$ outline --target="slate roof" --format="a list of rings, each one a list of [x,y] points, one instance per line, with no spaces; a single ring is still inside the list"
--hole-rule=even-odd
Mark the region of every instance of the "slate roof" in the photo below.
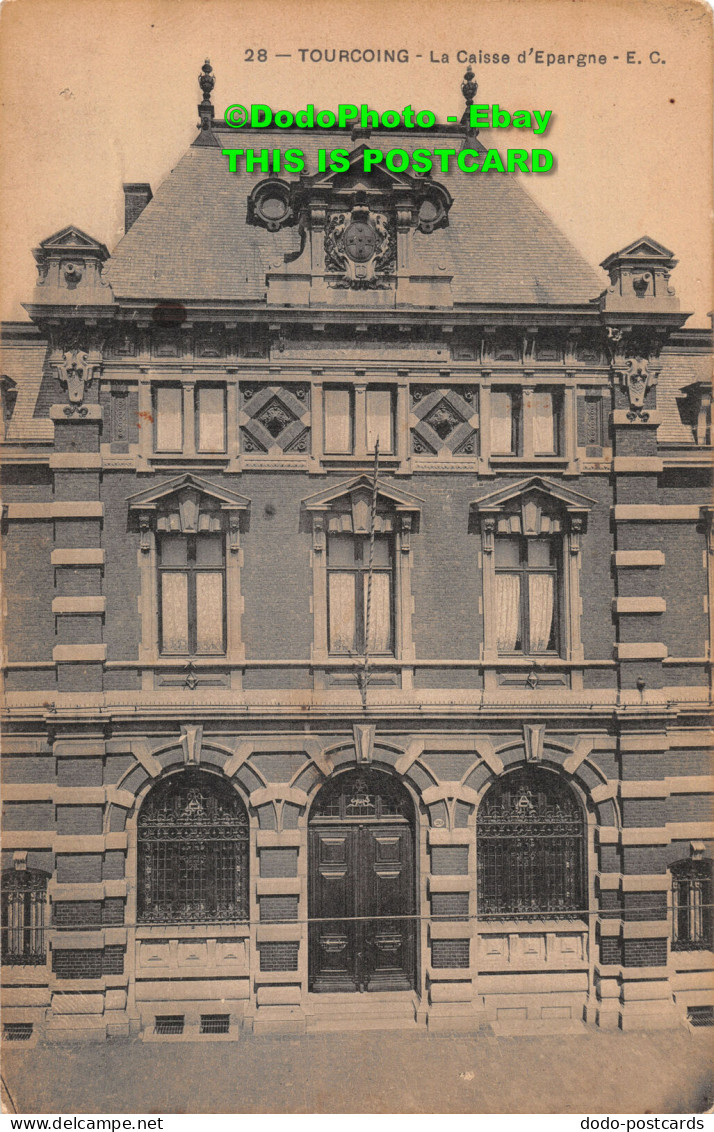
[[[287,140],[284,132],[245,135],[232,130],[216,133],[221,147],[192,147],[182,158],[114,251],[104,271],[117,299],[167,299],[259,302],[265,300],[265,275],[270,265],[282,265],[284,253],[299,250],[299,239],[296,227],[273,233],[246,224],[246,201],[252,186],[266,177],[266,173],[231,173],[222,147],[300,148],[308,155],[309,171],[316,171],[315,149],[347,147],[345,134],[291,135]],[[415,258],[429,272],[454,276],[452,287],[455,304],[558,304],[589,303],[607,286],[606,276],[592,268],[525,191],[521,178],[495,173],[455,173],[434,175],[454,196],[449,227],[430,234],[413,234]],[[373,139],[374,148],[433,148],[438,145],[459,146],[459,138],[422,134],[415,139],[402,136]]]
[[[41,412],[38,406],[38,397],[45,372],[48,350],[46,341],[40,339],[36,341],[22,342],[9,341],[3,345],[0,361],[1,372],[11,378],[17,385],[17,398],[7,427],[6,442],[52,441],[54,437],[54,426],[45,409]]]
[[[657,431],[658,443],[690,445],[694,442],[692,427],[683,420],[680,411],[683,395],[681,391],[693,382],[712,382],[712,358],[710,353],[688,351],[686,346],[677,348],[673,345],[665,348],[662,352],[662,368],[659,375],[657,387],[657,409],[662,415],[662,422]]]

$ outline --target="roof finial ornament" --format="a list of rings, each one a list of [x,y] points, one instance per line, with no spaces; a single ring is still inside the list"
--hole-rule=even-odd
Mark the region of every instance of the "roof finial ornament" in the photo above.
[[[462,124],[469,125],[470,115],[470,108],[473,104],[478,89],[478,85],[475,79],[475,75],[470,65],[469,65],[461,85],[461,90],[466,103],[466,108],[462,117]]]
[[[206,59],[201,69],[202,73],[198,77],[198,82],[203,93],[203,99],[198,105],[199,122],[198,127],[201,132],[194,143],[196,145],[210,145],[214,146],[219,144],[212,131],[214,107],[211,101],[211,94],[215,84],[215,79],[210,61]]]
[[[210,62],[207,58],[202,67],[202,72],[198,77],[199,84],[203,93],[203,99],[198,108],[200,119],[199,128],[203,130],[210,129],[213,115],[213,107],[211,101],[211,93],[215,85],[215,80]]]

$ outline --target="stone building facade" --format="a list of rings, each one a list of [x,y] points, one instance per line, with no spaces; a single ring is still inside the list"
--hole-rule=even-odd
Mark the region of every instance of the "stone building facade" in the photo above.
[[[364,137],[321,135],[319,146],[346,146],[353,155],[346,173],[232,174],[222,150],[236,139],[212,113],[210,69],[204,68],[200,135],[153,197],[148,184],[125,185],[127,233],[113,252],[71,225],[40,243],[28,322],[4,326],[2,445],[5,596],[3,924],[4,1035],[14,1040],[179,1036],[229,1040],[247,1030],[296,1032],[352,1026],[529,1032],[579,1027],[661,1028],[711,1020],[713,1005],[710,723],[712,614],[711,335],[685,328],[672,280],[673,252],[645,236],[591,269],[512,176],[414,175],[359,168]],[[479,148],[475,134],[460,126],[429,133],[429,143]],[[285,130],[258,136],[264,147],[285,145]],[[389,144],[425,144],[413,131]]]

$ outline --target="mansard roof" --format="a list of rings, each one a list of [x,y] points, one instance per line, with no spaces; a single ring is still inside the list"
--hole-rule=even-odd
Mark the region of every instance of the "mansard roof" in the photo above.
[[[267,176],[264,171],[231,173],[223,150],[245,142],[232,131],[213,126],[219,145],[191,146],[113,252],[104,274],[118,300],[147,300],[170,297],[187,302],[265,302],[267,272],[301,249],[298,227],[273,232],[246,224],[247,200],[252,188]],[[602,291],[606,280],[591,267],[523,188],[523,177],[498,174],[437,173],[433,179],[446,187],[453,198],[448,225],[430,233],[413,232],[412,258],[425,273],[452,279],[453,302],[466,305],[481,304],[569,305],[591,303]],[[346,134],[321,132],[319,138],[303,131],[295,144],[305,153],[309,170],[315,170],[317,148],[350,147]],[[408,150],[441,144],[437,134],[390,137],[390,144]],[[285,133],[263,131],[258,143],[265,148],[285,149]],[[449,136],[448,145],[460,144]]]

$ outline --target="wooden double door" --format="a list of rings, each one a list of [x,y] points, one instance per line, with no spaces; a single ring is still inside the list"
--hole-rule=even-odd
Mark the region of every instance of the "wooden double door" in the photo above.
[[[416,941],[414,853],[412,823],[399,821],[351,820],[342,822],[316,822],[310,829],[309,961],[310,969],[310,989],[314,992],[404,990],[415,987]]]

